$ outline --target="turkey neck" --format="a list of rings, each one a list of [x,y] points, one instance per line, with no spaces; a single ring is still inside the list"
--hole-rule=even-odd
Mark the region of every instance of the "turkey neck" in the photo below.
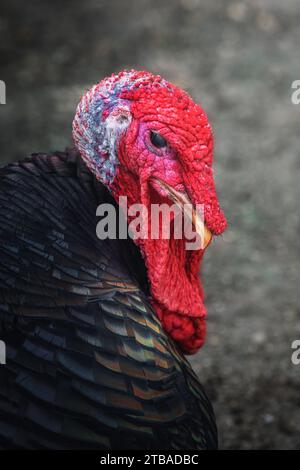
[[[145,262],[150,289],[151,296],[155,304],[171,312],[192,317],[201,317],[205,315],[205,308],[203,302],[203,290],[200,282],[199,275],[200,266],[203,254],[203,250],[196,250],[190,251],[186,250],[186,239],[177,240],[172,235],[170,239],[152,239],[149,237],[145,239],[138,239],[134,241],[140,249]],[[120,169],[118,176],[113,189],[113,194],[116,200],[121,196],[127,195],[128,201],[128,205],[133,204],[140,203],[147,207],[148,227],[149,233],[151,229],[151,203],[153,203],[152,191],[149,182],[149,175],[141,175],[139,184],[137,184],[137,177]]]

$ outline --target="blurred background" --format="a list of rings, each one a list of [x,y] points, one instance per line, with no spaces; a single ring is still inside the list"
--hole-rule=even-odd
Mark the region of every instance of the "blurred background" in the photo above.
[[[7,105],[0,105],[0,164],[26,157],[31,152],[63,149],[71,143],[70,128],[76,105],[84,90],[105,76],[124,68],[148,69],[186,89],[207,111],[215,131],[215,171],[218,193],[229,222],[229,230],[211,245],[203,265],[203,278],[206,290],[208,313],[208,333],[206,346],[191,360],[213,402],[218,420],[221,449],[275,449],[300,448],[300,367],[291,363],[291,342],[300,338],[299,272],[300,244],[299,203],[300,199],[300,170],[299,147],[300,107],[291,103],[292,82],[300,78],[300,4],[298,0],[254,0],[244,1],[222,0],[70,0],[27,1],[1,0],[0,15],[0,79],[7,83]]]

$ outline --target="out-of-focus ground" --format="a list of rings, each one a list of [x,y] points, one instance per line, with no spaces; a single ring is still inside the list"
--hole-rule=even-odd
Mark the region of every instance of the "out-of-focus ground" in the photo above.
[[[291,364],[291,342],[300,338],[300,278],[299,274],[300,244],[299,204],[300,198],[300,160],[299,151],[300,107],[291,103],[291,82],[300,78],[300,5],[298,0],[225,1],[221,0],[113,0],[31,1],[2,0],[0,18],[0,78],[7,84],[7,104],[0,107],[0,158],[2,163],[22,158],[31,152],[62,149],[70,143],[70,127],[76,104],[84,89],[105,76],[126,67],[146,68],[158,73],[188,90],[206,109],[215,129],[215,172],[219,195],[229,221],[229,230],[222,238],[215,240],[207,253],[203,268],[208,310],[208,334],[206,346],[191,360],[213,400],[218,421],[221,447],[227,449],[300,448],[300,367]]]

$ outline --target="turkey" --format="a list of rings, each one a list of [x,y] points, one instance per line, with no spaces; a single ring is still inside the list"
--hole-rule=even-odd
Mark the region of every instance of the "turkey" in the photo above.
[[[158,76],[148,72],[131,70],[104,79],[85,93],[78,106],[73,124],[74,147],[61,152],[33,154],[21,162],[9,164],[0,171],[0,338],[6,344],[6,365],[0,365],[0,449],[212,449],[217,447],[217,430],[211,404],[185,356],[196,352],[204,343],[206,314],[199,271],[205,248],[213,236],[221,234],[226,229],[226,221],[216,195],[212,171],[213,136],[206,114],[185,92]],[[103,204],[113,207],[118,215],[122,210],[118,202],[121,196],[126,196],[129,205],[140,204],[147,208],[154,203],[176,203],[184,213],[183,202],[205,206],[203,245],[196,250],[187,250],[184,237],[131,238],[131,236],[99,237],[96,230],[99,219],[97,208]],[[190,217],[196,227],[196,212],[193,208]],[[150,210],[142,220],[151,224]]]

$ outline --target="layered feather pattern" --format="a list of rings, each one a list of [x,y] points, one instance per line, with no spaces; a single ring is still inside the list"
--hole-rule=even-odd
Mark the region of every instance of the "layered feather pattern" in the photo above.
[[[7,349],[7,365],[0,365],[0,448],[39,448],[62,449],[92,448],[101,449],[199,449],[216,447],[216,430],[212,408],[197,378],[184,357],[166,334],[148,301],[146,270],[138,250],[131,240],[99,240],[96,235],[96,207],[101,202],[114,202],[106,188],[96,181],[75,152],[71,150],[50,155],[36,154],[19,163],[12,164],[0,170],[0,339],[5,341]]]

